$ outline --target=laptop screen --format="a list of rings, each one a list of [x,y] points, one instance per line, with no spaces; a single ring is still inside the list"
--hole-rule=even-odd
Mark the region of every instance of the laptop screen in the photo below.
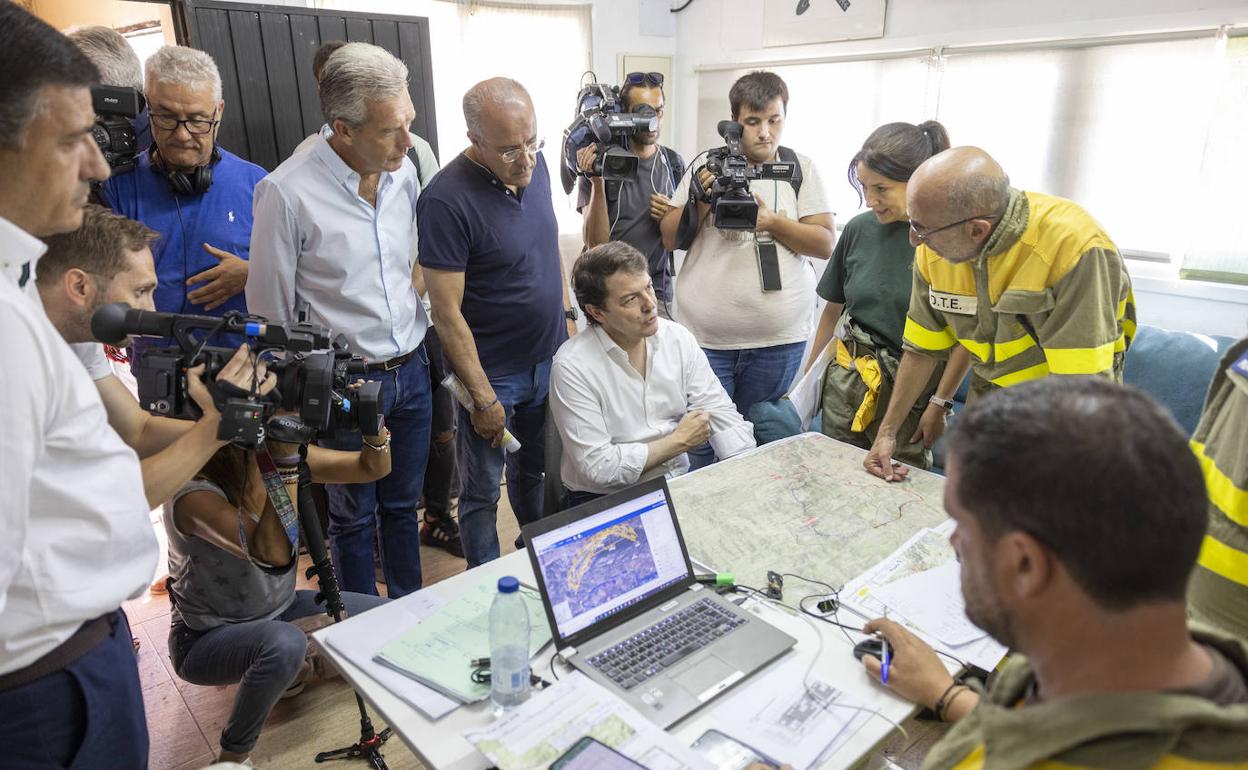
[[[531,542],[560,638],[566,638],[685,579],[689,573],[682,546],[664,490],[660,488],[534,537]]]

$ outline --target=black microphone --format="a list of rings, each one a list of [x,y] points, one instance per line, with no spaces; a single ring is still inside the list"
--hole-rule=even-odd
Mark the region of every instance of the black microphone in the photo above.
[[[91,332],[98,341],[115,346],[123,344],[130,335],[165,337],[172,336],[175,323],[178,319],[195,319],[210,328],[218,324],[221,319],[212,317],[198,317],[136,309],[123,302],[104,305],[93,314],[91,324]]]

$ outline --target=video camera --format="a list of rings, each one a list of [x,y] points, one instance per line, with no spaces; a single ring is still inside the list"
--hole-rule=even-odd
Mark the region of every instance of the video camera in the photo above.
[[[563,134],[561,177],[565,193],[571,193],[578,176],[600,176],[609,181],[635,178],[639,158],[627,149],[627,137],[637,132],[658,131],[658,117],[652,106],[642,103],[632,112],[626,112],[620,96],[620,88],[599,83],[595,81],[583,86],[577,96],[576,117]],[[581,172],[576,153],[592,144],[597,144],[598,152],[591,171]]]
[[[92,133],[113,174],[128,172],[135,169],[138,150],[138,139],[132,120],[140,114],[146,105],[142,94],[134,88],[102,85],[92,87],[91,92],[96,118]]]
[[[736,230],[754,230],[757,222],[758,204],[750,192],[750,179],[768,179],[793,182],[800,180],[800,170],[795,162],[773,162],[751,165],[741,149],[742,125],[734,121],[725,120],[718,123],[717,131],[725,141],[725,146],[708,151],[705,166],[715,177],[709,190],[702,190],[702,198],[710,201],[714,214],[714,226],[719,229]],[[695,174],[692,183],[701,187]]]
[[[331,340],[329,330],[311,323],[273,324],[263,318],[234,311],[218,317],[164,313],[134,309],[124,303],[112,303],[97,310],[92,319],[92,333],[99,341],[120,346],[130,335],[174,338],[177,346],[145,349],[140,356],[137,377],[139,401],[151,413],[181,419],[197,419],[203,414],[188,393],[187,370],[202,363],[205,367],[205,380],[222,417],[217,437],[244,447],[254,447],[264,439],[266,427],[279,411],[296,412],[306,429],[306,439],[334,436],[338,430],[358,431],[375,436],[381,430],[382,414],[379,381],[368,382],[352,393],[347,386],[367,370],[364,359],[351,353],[341,337]],[[277,387],[264,397],[214,379],[237,350],[205,345],[209,336],[218,332],[243,334],[256,355],[269,351],[284,351],[286,356],[265,362],[277,379]],[[284,436],[290,435],[289,419],[282,419]],[[198,339],[192,335],[196,330],[203,333]]]

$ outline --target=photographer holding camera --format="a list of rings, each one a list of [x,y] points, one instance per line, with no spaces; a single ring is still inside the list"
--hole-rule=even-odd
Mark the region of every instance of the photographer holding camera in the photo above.
[[[736,186],[716,201],[700,196],[690,203],[690,178],[684,179],[674,198],[686,203],[666,213],[661,223],[665,248],[686,247],[677,236],[687,207],[697,206],[686,256],[677,285],[678,320],[693,332],[721,383],[743,415],[757,402],[775,400],[785,393],[799,369],[806,340],[811,334],[815,281],[808,257],[827,260],[834,245],[833,215],[829,210],[820,175],[810,159],[778,145],[787,114],[788,90],[782,79],[773,73],[756,70],[736,80],[729,95],[733,123],[721,124],[721,132],[732,146],[739,143],[740,153],[711,150],[706,164],[695,171],[697,186],[714,194],[730,181]],[[693,469],[704,466],[715,460],[709,444],[689,453]],[[716,157],[720,171],[712,174],[709,159]]]
[[[78,356],[94,382],[114,430],[141,458],[142,475],[149,508],[169,500],[226,442],[218,439],[217,430],[220,416],[203,379],[203,364],[188,371],[188,393],[203,412],[203,417],[194,422],[149,414],[114,374],[101,345],[91,333],[91,320],[96,310],[108,303],[124,302],[136,308],[151,310],[156,278],[149,244],[159,236],[140,223],[123,218],[98,205],[85,207],[82,226],[73,232],[46,237],[47,250],[40,262],[36,282],[39,297],[49,320]],[[235,354],[231,375],[217,378],[240,388],[249,388],[252,378],[248,347],[243,345]],[[272,390],[275,381],[261,361],[257,366],[260,395]]]
[[[103,26],[88,26],[72,30],[67,35],[99,70],[101,78],[101,85],[133,90],[141,99],[144,87],[142,65],[135,51],[121,34],[112,28]],[[133,144],[122,163],[126,170],[132,170],[137,155],[147,151],[152,142],[149,113],[145,105],[128,121],[133,134]],[[121,169],[114,169],[114,173],[121,173]]]
[[[298,547],[283,525],[266,488],[255,453],[230,444],[219,449],[194,480],[182,488],[162,513],[169,544],[170,595],[173,605],[168,649],[175,672],[185,681],[206,686],[239,685],[229,717],[220,734],[220,761],[244,762],[254,746],[268,714],[279,698],[297,693],[312,673],[305,632],[291,621],[324,613],[313,590],[296,590]],[[382,427],[381,435],[365,437],[363,449],[349,453],[308,445],[306,459],[314,481],[341,484],[371,482],[389,475],[391,465],[388,432]],[[266,441],[291,504],[297,508],[299,445]],[[363,612],[387,601],[379,596],[344,591],[341,595],[348,615]]]
[[[658,143],[665,103],[662,73],[631,72],[627,75],[620,92],[620,99],[626,112],[653,115],[657,123],[652,131],[639,131],[628,136],[628,147],[638,158],[635,178],[628,180],[605,180],[601,174],[589,175],[598,157],[598,147],[592,144],[577,151],[577,164],[583,175],[578,182],[578,210],[584,215],[583,238],[586,250],[616,239],[625,242],[642,252],[647,258],[660,316],[670,320],[672,252],[664,246],[659,224],[665,214],[673,208],[671,196],[684,172],[684,161],[676,151]]]

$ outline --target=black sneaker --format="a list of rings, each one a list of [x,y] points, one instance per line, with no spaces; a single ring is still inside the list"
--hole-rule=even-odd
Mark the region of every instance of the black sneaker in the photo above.
[[[427,516],[420,530],[420,542],[425,545],[442,549],[459,558],[464,558],[464,551],[458,526],[454,519],[448,518],[438,518],[431,521]]]

